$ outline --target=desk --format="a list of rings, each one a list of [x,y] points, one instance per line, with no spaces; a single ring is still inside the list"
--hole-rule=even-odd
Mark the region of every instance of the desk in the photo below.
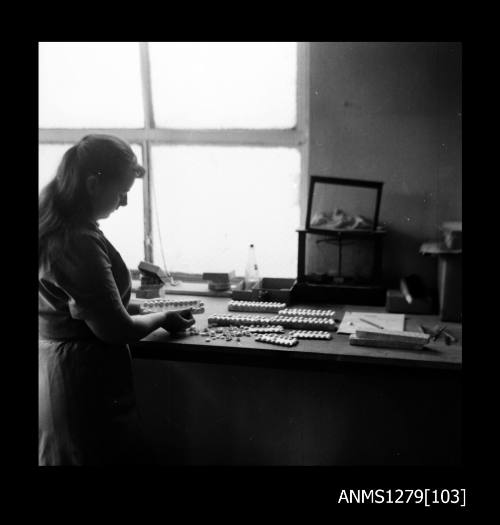
[[[447,327],[458,338],[458,343],[447,346],[443,338],[426,346],[426,350],[419,351],[397,350],[350,346],[348,339],[349,335],[332,333],[332,340],[327,341],[311,340],[300,340],[298,345],[290,348],[255,342],[253,337],[241,337],[238,343],[234,338],[231,342],[221,339],[208,343],[203,336],[172,336],[162,329],[157,330],[136,344],[132,345],[133,356],[163,359],[182,359],[220,362],[225,356],[229,362],[236,363],[239,356],[244,362],[271,363],[289,365],[296,361],[302,366],[307,365],[314,366],[318,364],[324,366],[334,362],[371,363],[379,365],[391,365],[451,369],[460,370],[462,361],[462,325],[455,323],[447,323]],[[217,313],[227,313],[228,298],[203,298],[205,305],[205,313],[196,315],[196,325],[200,330],[207,326],[208,316]],[[431,327],[440,322],[437,315],[406,315],[405,330],[419,332],[419,323]],[[335,317],[341,319],[345,310],[372,312],[384,312],[383,307],[355,306],[344,306],[331,306],[337,312]],[[195,299],[198,297],[182,295],[182,299]],[[307,308],[311,305],[296,305]],[[271,316],[275,314],[257,314]]]
[[[417,352],[377,349],[349,346],[347,335],[333,333],[332,341],[300,341],[296,347],[288,348],[256,343],[252,338],[206,343],[203,336],[173,337],[163,330],[158,330],[131,347],[138,401],[147,434],[160,465],[461,465],[461,343],[448,346],[441,342],[431,343],[430,350]],[[227,312],[227,298],[204,298],[207,313],[196,316],[198,328],[206,327],[208,315]],[[406,330],[416,330],[419,323],[432,326],[438,322],[437,316],[413,316],[407,316]],[[461,325],[446,324],[461,342]],[[347,309],[365,311],[381,311],[381,307],[355,307]],[[339,316],[345,307],[338,307]]]

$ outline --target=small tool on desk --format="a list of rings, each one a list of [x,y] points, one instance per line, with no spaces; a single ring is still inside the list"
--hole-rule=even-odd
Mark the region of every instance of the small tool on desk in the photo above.
[[[439,337],[444,331],[446,327],[444,326],[437,325],[432,328],[432,329],[428,328],[421,324],[420,323],[419,327],[422,332],[431,336],[431,341],[436,341]]]
[[[401,279],[400,284],[401,293],[402,293],[404,297],[408,304],[410,304],[413,302],[413,298],[408,288],[408,284],[406,280],[407,279]]]
[[[458,341],[458,339],[452,335],[449,331],[445,330],[443,332],[445,338],[445,342],[448,346],[449,345]]]
[[[436,341],[438,339],[445,329],[447,327],[443,326],[441,327],[439,327],[434,333],[433,338],[432,336],[432,341]]]
[[[400,279],[400,290],[403,296],[408,304],[412,304],[416,301],[424,299],[426,297],[427,293],[426,289],[420,277],[416,274],[412,274],[407,276]]]
[[[420,323],[419,328],[422,333],[431,335],[432,341],[436,341],[442,333],[444,335],[446,344],[449,345],[453,342],[457,342],[457,340],[451,333],[447,331],[445,326],[436,325],[433,329],[430,329],[421,324]]]

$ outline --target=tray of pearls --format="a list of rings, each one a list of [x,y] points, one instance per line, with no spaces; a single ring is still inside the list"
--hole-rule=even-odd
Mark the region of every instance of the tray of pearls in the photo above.
[[[249,315],[247,316],[235,314],[217,314],[209,316],[208,321],[209,325],[229,326],[230,325],[261,325],[268,326],[279,325],[285,328],[307,330],[305,329],[336,331],[335,321],[330,318],[291,316],[285,316],[277,315],[268,317],[264,316],[255,316]]]
[[[241,301],[231,300],[228,304],[228,310],[231,311],[254,312],[267,313],[276,313],[285,308],[286,308],[286,303],[278,302],[252,301]]]
[[[335,314],[335,310],[329,309],[315,309],[291,308],[288,308],[278,311],[279,315],[291,316],[298,317],[296,316],[311,317],[324,317],[333,318]]]
[[[294,338],[301,339],[311,339],[330,340],[331,336],[330,332],[324,331],[320,331],[298,330],[293,330],[295,331],[290,331],[287,335]]]
[[[298,345],[298,339],[285,336],[281,336],[276,334],[262,334],[255,337],[255,342],[263,342],[277,345],[290,347]]]
[[[283,326],[275,325],[277,326],[257,326],[249,325],[251,326],[247,327],[247,331],[252,334],[259,334],[280,333],[284,333],[284,329]]]
[[[199,300],[175,300],[153,299],[144,301],[140,306],[140,314],[159,312],[176,310],[191,309],[192,314],[200,314],[205,312],[204,303]]]

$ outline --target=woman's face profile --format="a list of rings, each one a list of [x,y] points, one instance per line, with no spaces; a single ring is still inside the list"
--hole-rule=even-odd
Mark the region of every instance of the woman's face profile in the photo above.
[[[98,179],[96,183],[96,187],[95,191],[91,193],[91,198],[93,210],[93,218],[96,220],[106,218],[120,207],[127,205],[127,195],[134,183],[136,176],[134,169],[129,169],[122,177],[116,180],[107,181]]]

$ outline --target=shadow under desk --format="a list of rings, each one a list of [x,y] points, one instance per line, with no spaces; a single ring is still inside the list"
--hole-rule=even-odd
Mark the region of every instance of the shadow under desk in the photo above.
[[[298,345],[290,348],[255,342],[253,337],[206,342],[204,336],[172,336],[160,328],[131,347],[138,402],[147,435],[160,465],[419,465],[445,466],[462,464],[462,404],[462,329],[460,324],[445,323],[459,342],[448,346],[442,341],[432,342],[422,351],[393,350],[350,346],[347,335],[332,333],[332,339],[326,341],[300,340]],[[206,312],[195,316],[197,329],[206,328],[208,315],[227,313],[228,298],[203,297]],[[406,315],[405,330],[418,332],[418,324],[433,326],[439,322],[438,316]],[[383,307],[341,306],[328,305],[336,310],[336,318],[341,319],[345,310],[383,312]],[[182,299],[199,298],[182,295]]]

